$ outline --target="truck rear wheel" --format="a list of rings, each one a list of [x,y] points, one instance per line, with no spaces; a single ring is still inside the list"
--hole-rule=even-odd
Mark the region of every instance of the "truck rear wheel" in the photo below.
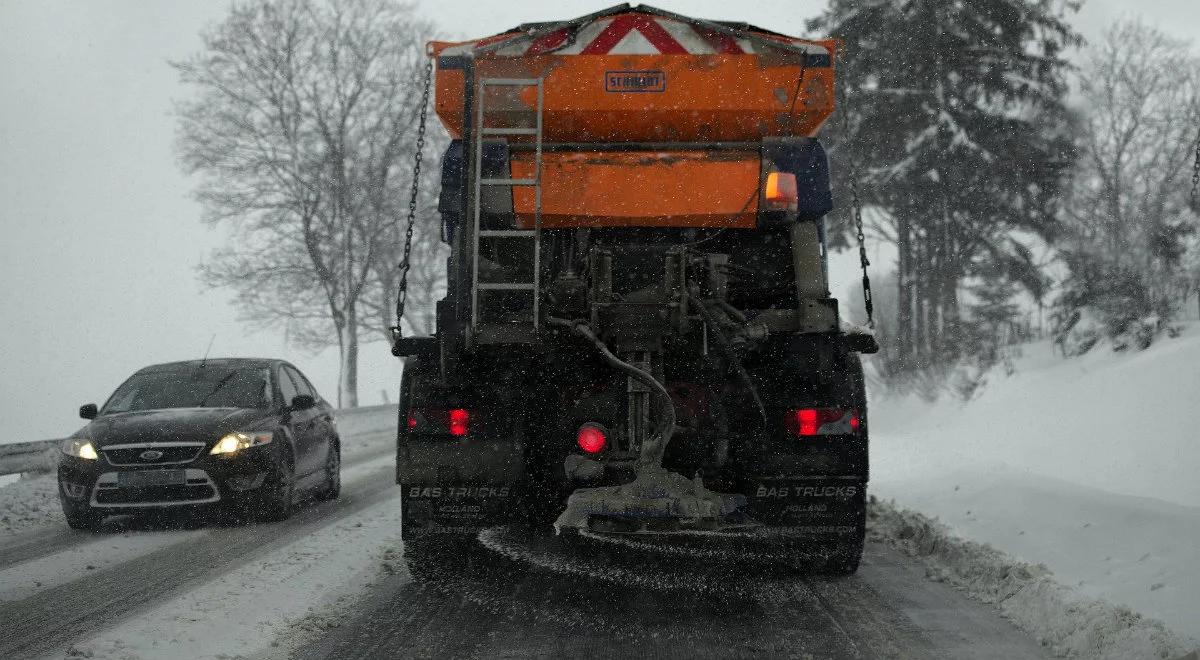
[[[856,573],[860,565],[864,542],[861,538],[856,541],[838,545],[833,550],[822,568],[822,572],[829,575],[842,576]]]
[[[433,582],[444,581],[448,578],[461,573],[462,567],[475,543],[475,538],[466,535],[438,534],[427,534],[404,540],[404,551],[403,555],[406,566],[413,579],[420,582]]]

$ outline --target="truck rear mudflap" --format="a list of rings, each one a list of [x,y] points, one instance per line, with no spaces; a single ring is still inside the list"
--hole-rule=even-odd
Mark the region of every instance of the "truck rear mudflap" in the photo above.
[[[739,489],[747,498],[747,513],[754,520],[769,528],[775,528],[799,538],[856,536],[862,534],[862,523],[865,506],[866,481],[860,477],[826,477],[801,478],[746,478]]]
[[[515,485],[525,473],[523,444],[517,439],[421,439],[409,436],[398,444],[396,481],[401,487],[402,519],[402,536],[407,539],[430,534],[473,534],[483,527],[510,522],[516,514]]]
[[[450,535],[473,535],[481,529],[489,526],[511,522],[515,519],[517,508],[515,501],[516,487],[507,485],[450,484],[438,485],[401,484],[402,535],[406,540],[435,534]]]

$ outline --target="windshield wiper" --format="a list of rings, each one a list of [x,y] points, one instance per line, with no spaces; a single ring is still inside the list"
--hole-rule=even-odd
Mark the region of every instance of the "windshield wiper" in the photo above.
[[[200,400],[196,407],[204,407],[204,404],[235,376],[239,374],[234,370],[221,379],[211,391]]]

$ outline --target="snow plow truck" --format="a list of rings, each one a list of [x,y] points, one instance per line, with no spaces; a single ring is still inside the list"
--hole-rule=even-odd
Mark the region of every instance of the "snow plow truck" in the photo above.
[[[877,350],[873,335],[842,322],[827,280],[825,217],[832,207],[827,157],[816,135],[834,110],[835,41],[799,39],[745,24],[700,20],[645,6],[622,5],[573,20],[530,24],[475,41],[429,43],[435,112],[453,140],[440,161],[442,237],[450,246],[446,296],[437,303],[435,337],[409,337],[393,328],[393,354],[405,357],[400,399],[396,478],[402,489],[402,535],[410,551],[429,538],[473,534],[489,526],[531,521],[567,535],[704,535],[767,538],[799,567],[838,573],[855,572],[862,552],[868,467],[868,423],[860,354]]]

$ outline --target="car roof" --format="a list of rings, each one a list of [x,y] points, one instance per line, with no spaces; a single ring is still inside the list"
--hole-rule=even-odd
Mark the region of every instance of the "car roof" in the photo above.
[[[268,368],[280,364],[290,364],[281,359],[259,358],[209,358],[204,360],[199,359],[187,361],[181,361],[151,365],[141,369],[136,373],[169,372],[174,372],[203,367],[217,369],[243,369]]]

